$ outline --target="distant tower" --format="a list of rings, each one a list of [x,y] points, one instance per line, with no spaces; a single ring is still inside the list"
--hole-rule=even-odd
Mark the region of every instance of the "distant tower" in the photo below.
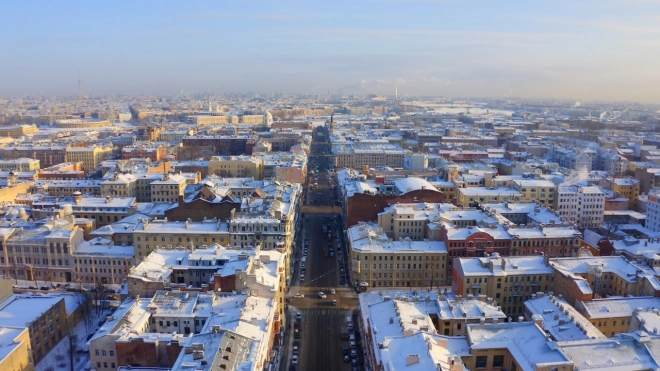
[[[80,103],[81,99],[81,82],[80,73],[79,71],[78,88],[78,100]]]
[[[398,86],[395,86],[395,104],[397,109],[399,108],[398,93]]]
[[[112,105],[108,105],[107,111],[108,119],[112,125],[115,122],[116,116],[114,108]]]

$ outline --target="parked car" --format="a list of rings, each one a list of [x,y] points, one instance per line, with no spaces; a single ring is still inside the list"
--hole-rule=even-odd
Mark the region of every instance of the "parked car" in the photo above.
[[[318,296],[323,299],[327,298],[326,294],[322,292],[318,292]]]
[[[335,306],[337,305],[337,300],[332,300],[332,305]]]
[[[299,293],[296,294],[292,297],[296,299],[304,298],[304,295]]]
[[[292,364],[297,365],[298,363],[298,355],[293,355],[292,358]]]
[[[347,363],[350,362],[350,357],[348,355],[344,355],[343,359],[345,363],[346,361]]]
[[[334,294],[332,295],[336,294],[336,290],[335,289],[331,289],[330,292],[330,294]]]

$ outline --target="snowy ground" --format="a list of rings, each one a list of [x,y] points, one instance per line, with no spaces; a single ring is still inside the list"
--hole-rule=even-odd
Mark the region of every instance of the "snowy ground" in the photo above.
[[[70,370],[70,356],[68,352],[69,346],[69,341],[68,336],[60,341],[57,346],[50,351],[47,356],[40,361],[36,366],[36,371],[45,371]],[[88,336],[96,331],[105,320],[107,315],[111,314],[111,311],[97,312],[95,307],[92,312],[93,316],[88,324],[88,329],[85,325],[85,321],[81,321],[75,328],[73,332],[78,338],[77,346],[89,349],[85,345]],[[78,371],[83,370],[85,365],[90,359],[88,352],[74,352],[74,370]]]

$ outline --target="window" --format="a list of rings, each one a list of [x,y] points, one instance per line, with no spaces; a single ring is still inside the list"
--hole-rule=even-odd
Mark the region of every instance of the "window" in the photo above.
[[[504,356],[502,355],[495,355],[493,358],[493,368],[502,368],[503,366],[504,360]]]
[[[487,366],[487,356],[477,356],[476,359],[476,368],[486,368]]]
[[[109,352],[110,357],[114,357],[114,352],[115,351],[111,350]],[[113,367],[114,369],[114,366]]]
[[[99,350],[95,350],[95,355],[98,356],[99,356]]]

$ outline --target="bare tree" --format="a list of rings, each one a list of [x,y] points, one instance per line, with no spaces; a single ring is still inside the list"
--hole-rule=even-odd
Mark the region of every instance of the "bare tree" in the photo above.
[[[73,329],[70,329],[65,343],[67,347],[66,349],[66,353],[69,358],[70,371],[75,371],[76,352],[79,342],[77,335],[73,333]]]
[[[603,223],[601,226],[602,229],[604,229],[606,239],[611,239],[612,236],[616,235],[619,230],[619,229],[622,224],[620,221],[613,219]]]
[[[93,317],[93,314],[91,306],[91,296],[89,292],[82,292],[76,295],[76,303],[80,312],[81,318],[84,322],[86,331],[89,331],[93,325],[92,321]]]

